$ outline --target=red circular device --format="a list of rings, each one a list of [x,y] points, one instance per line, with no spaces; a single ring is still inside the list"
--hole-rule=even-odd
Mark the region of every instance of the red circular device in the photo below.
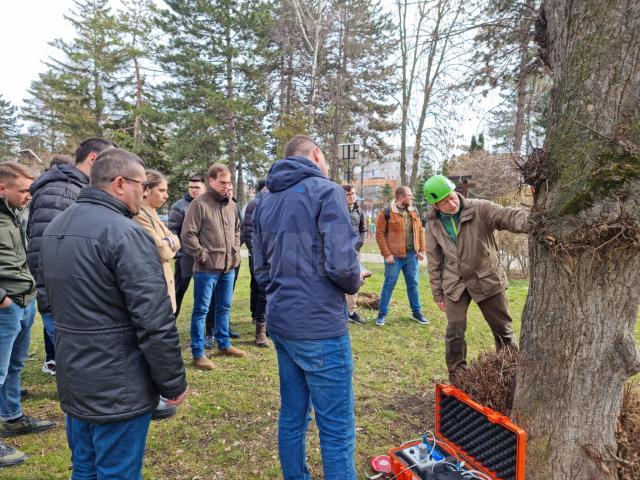
[[[380,455],[371,459],[371,465],[374,471],[382,473],[387,473],[385,474],[391,473],[391,458],[387,455]]]

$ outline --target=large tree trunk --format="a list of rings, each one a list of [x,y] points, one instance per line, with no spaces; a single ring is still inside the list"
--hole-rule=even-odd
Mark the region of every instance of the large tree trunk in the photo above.
[[[523,316],[520,357],[514,408],[514,419],[528,432],[527,480],[615,479],[616,455],[615,425],[620,409],[624,383],[631,375],[640,371],[640,356],[632,332],[636,322],[640,292],[640,67],[640,1],[553,0],[543,3],[537,33],[543,60],[552,68],[553,84],[548,134],[543,155],[532,156],[525,166],[525,178],[537,188],[533,216],[535,225],[529,241],[531,273],[529,294]]]

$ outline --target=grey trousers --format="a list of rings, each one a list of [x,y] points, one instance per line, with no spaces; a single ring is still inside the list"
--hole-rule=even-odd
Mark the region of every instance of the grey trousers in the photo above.
[[[445,296],[445,310],[448,321],[445,340],[446,344],[445,354],[448,371],[450,376],[459,368],[466,368],[467,345],[465,339],[465,335],[467,324],[467,311],[472,298],[466,289],[456,303]],[[515,347],[516,343],[511,318],[508,311],[508,301],[504,290],[478,303],[479,308],[492,331],[497,349],[509,346]]]

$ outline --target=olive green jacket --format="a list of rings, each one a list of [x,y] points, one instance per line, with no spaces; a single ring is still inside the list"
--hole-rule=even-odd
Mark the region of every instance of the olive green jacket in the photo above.
[[[529,212],[523,209],[507,208],[486,200],[466,199],[460,195],[462,209],[459,220],[457,242],[452,240],[434,209],[429,213],[426,230],[426,251],[429,276],[433,297],[436,302],[444,301],[445,296],[454,301],[458,301],[466,288],[476,303],[486,299],[507,288],[507,278],[499,258],[498,248],[494,234],[494,230],[506,230],[516,233],[525,233],[529,227]]]
[[[0,303],[7,295],[24,307],[35,295],[35,282],[28,268],[26,258],[26,251],[27,241],[21,211],[15,211],[9,207],[6,198],[0,196]]]

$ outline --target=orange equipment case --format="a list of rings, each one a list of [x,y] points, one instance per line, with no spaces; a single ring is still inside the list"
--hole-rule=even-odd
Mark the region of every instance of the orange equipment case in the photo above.
[[[450,385],[436,384],[436,417],[435,434],[438,449],[444,454],[464,462],[464,470],[476,470],[493,480],[525,480],[525,462],[526,434],[522,429],[511,422],[506,416],[475,402],[464,392]],[[420,479],[396,453],[417,445],[419,441],[400,446],[389,451],[392,467],[393,480],[416,480]]]

